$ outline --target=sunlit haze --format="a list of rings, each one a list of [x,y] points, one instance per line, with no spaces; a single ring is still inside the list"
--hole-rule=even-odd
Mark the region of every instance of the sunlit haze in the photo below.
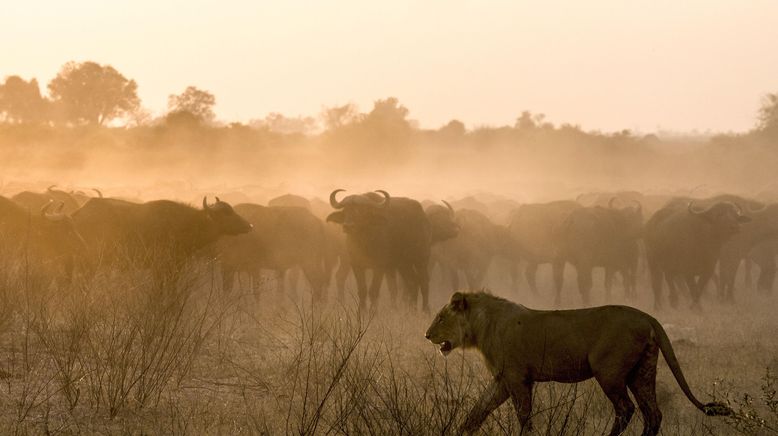
[[[39,80],[43,91],[64,62],[90,60],[111,65],[138,83],[140,100],[156,115],[164,112],[168,95],[181,92],[189,84],[211,91],[217,98],[216,112],[219,119],[248,121],[277,111],[289,116],[316,115],[325,107],[352,102],[367,111],[376,99],[396,96],[422,127],[436,128],[455,118],[469,126],[512,124],[523,109],[546,114],[550,121],[576,124],[587,130],[684,131],[744,131],[751,128],[763,94],[778,89],[778,24],[778,1],[489,1],[440,0],[418,1],[257,1],[47,1],[5,2],[0,13],[0,40],[4,41],[0,77],[15,74]]]

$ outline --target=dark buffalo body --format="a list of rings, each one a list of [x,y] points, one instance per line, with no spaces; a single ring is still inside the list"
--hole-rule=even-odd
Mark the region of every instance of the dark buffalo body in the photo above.
[[[397,271],[403,279],[406,289],[408,302],[415,306],[418,293],[421,293],[423,310],[429,311],[429,281],[428,268],[432,238],[430,224],[419,202],[408,198],[392,197],[387,193],[382,191],[383,199],[377,199],[375,195],[366,194],[346,196],[342,201],[337,201],[336,196],[341,190],[332,191],[330,198],[332,207],[337,210],[328,216],[327,220],[340,224],[345,232],[348,255],[356,280],[361,309],[366,308],[368,295],[372,308],[376,307],[379,291],[384,275],[388,272]],[[374,271],[368,294],[366,274],[367,269]]]
[[[166,200],[158,200],[139,204],[111,198],[92,198],[72,216],[75,224],[92,251],[89,261],[110,263],[137,262],[148,264],[167,258],[176,261],[184,259],[200,249],[214,242],[221,236],[242,234],[251,230],[250,224],[236,213],[229,204],[219,201],[209,206],[203,198],[203,209],[196,209],[188,205]]]
[[[740,264],[753,252],[760,265],[760,269],[764,274],[759,277],[760,289],[765,290],[771,288],[774,277],[774,253],[770,254],[771,249],[778,240],[778,204],[772,204],[757,210],[752,209],[744,211],[752,220],[743,224],[739,232],[731,237],[722,247],[719,262],[719,295],[721,299],[730,302],[734,302],[735,280]]]
[[[452,290],[460,290],[459,276],[460,272],[464,274],[469,289],[478,289],[482,287],[491,262],[496,256],[507,254],[506,249],[512,239],[506,229],[493,223],[487,216],[478,211],[470,209],[462,209],[455,212],[455,221],[460,229],[458,235],[433,247],[433,261],[439,265],[443,273],[448,277]]]
[[[69,280],[73,267],[75,258],[85,252],[86,246],[70,217],[62,212],[63,203],[48,202],[35,213],[0,195],[0,242],[5,260],[17,260],[29,263],[44,273],[58,275]]]
[[[80,206],[78,202],[70,193],[57,189],[52,185],[44,192],[23,191],[15,195],[10,199],[16,203],[34,213],[36,213],[48,203],[52,202],[61,203],[61,212],[67,215],[74,213]]]
[[[704,209],[696,207],[692,201],[684,205],[682,201],[674,201],[658,211],[650,218],[645,227],[644,237],[648,265],[651,273],[651,282],[655,297],[655,308],[662,307],[662,292],[663,282],[667,284],[670,291],[670,304],[675,307],[677,303],[676,282],[683,281],[690,290],[693,306],[698,308],[701,295],[713,273],[723,245],[740,230],[742,224],[751,220],[742,214],[740,207],[728,201],[717,202]]]
[[[222,265],[225,291],[232,288],[235,272],[246,272],[258,279],[261,269],[276,270],[280,292],[284,292],[284,274],[289,268],[300,267],[312,288],[314,301],[324,300],[327,277],[325,267],[325,256],[327,252],[327,242],[323,223],[306,208],[281,206],[266,207],[254,204],[240,204],[235,207],[235,212],[253,225],[254,231],[246,234],[223,238],[217,245]]]
[[[572,211],[560,228],[559,253],[563,260],[570,263],[576,268],[578,285],[584,305],[588,305],[590,301],[590,292],[592,285],[592,268],[603,267],[606,273],[605,283],[606,299],[610,298],[612,279],[615,272],[619,272],[622,276],[627,296],[633,298],[639,253],[638,240],[641,236],[643,223],[642,208],[639,204],[616,209],[612,200],[606,208],[600,206],[577,208]],[[556,303],[560,305],[562,282],[562,274],[555,276]]]
[[[510,233],[515,241],[521,248],[522,257],[527,263],[525,275],[532,294],[537,294],[536,273],[539,265],[551,263],[556,277],[562,273],[564,262],[560,257],[559,248],[560,228],[572,211],[582,206],[575,201],[563,200],[545,203],[527,204],[521,206],[511,215],[509,227]],[[514,271],[514,287],[518,289],[518,273]]]

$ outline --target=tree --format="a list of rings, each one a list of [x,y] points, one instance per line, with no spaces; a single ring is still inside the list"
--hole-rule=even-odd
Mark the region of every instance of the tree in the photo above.
[[[772,93],[766,95],[763,99],[763,101],[758,113],[758,120],[757,129],[762,132],[772,136],[778,137],[778,93]]]
[[[466,133],[466,129],[465,125],[461,121],[454,119],[439,129],[440,133],[448,137],[463,137]]]
[[[359,116],[357,108],[354,104],[350,103],[346,105],[326,108],[322,111],[321,117],[326,130],[331,131],[341,127],[356,120]]]
[[[202,121],[209,122],[213,121],[215,117],[214,108],[216,101],[215,96],[211,93],[207,91],[201,90],[193,86],[188,86],[183,93],[176,95],[170,95],[168,98],[168,105],[169,113],[187,112],[193,115]]]
[[[0,85],[0,118],[4,118],[7,122],[24,123],[31,123],[44,121],[47,117],[48,102],[41,95],[37,80],[33,78],[28,82],[18,76],[13,75],[6,78],[5,83]]]
[[[363,171],[372,171],[378,168],[385,168],[389,165],[403,163],[413,154],[412,138],[414,126],[408,118],[409,110],[400,104],[397,98],[391,97],[386,99],[375,101],[372,110],[366,114],[358,114],[353,106],[349,105],[326,110],[323,117],[327,130],[324,135],[325,141],[331,148],[336,162],[340,165],[347,165]]]
[[[58,74],[48,85],[49,91],[54,103],[62,113],[64,121],[76,124],[102,125],[133,111],[139,106],[140,101],[137,95],[137,85],[135,81],[126,78],[110,65],[102,65],[89,61],[84,63],[69,62],[64,65]]]
[[[308,135],[316,131],[317,127],[317,121],[312,117],[305,117],[301,116],[295,117],[287,117],[279,113],[274,112],[267,115],[264,119],[251,121],[250,125],[255,128],[265,128],[272,132],[284,134],[295,134]]]

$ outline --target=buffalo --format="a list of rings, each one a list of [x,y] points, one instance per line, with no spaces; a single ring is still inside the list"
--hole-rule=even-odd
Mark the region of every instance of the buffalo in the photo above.
[[[641,235],[643,223],[642,206],[638,201],[634,207],[614,208],[615,197],[609,201],[608,207],[599,206],[576,208],[568,216],[560,228],[559,245],[559,254],[563,260],[572,264],[576,268],[578,285],[584,305],[589,305],[592,282],[592,268],[597,267],[605,267],[605,285],[606,299],[610,299],[613,275],[616,271],[621,274],[625,288],[625,294],[629,297],[634,297],[634,291],[639,252],[638,239]],[[561,303],[562,274],[556,274],[555,278],[556,296],[556,305]]]
[[[157,200],[139,204],[113,198],[93,198],[73,214],[74,223],[88,244],[90,251],[88,263],[92,269],[100,262],[123,265],[134,262],[150,266],[166,255],[174,262],[180,262],[225,235],[235,235],[249,232],[253,226],[238,215],[228,203],[216,199],[216,203],[208,205],[204,196],[201,209],[168,200]]]
[[[723,245],[740,230],[742,224],[752,220],[748,217],[743,215],[740,206],[728,201],[721,201],[702,209],[697,208],[692,200],[685,206],[676,200],[656,212],[646,223],[644,237],[647,258],[655,300],[655,309],[662,308],[662,291],[663,281],[668,285],[671,306],[677,307],[676,280],[683,280],[691,293],[693,308],[698,309],[702,292],[712,276]]]
[[[537,295],[536,274],[539,264],[551,263],[556,277],[562,274],[564,263],[558,250],[559,246],[560,227],[572,212],[582,206],[578,202],[565,200],[546,203],[524,204],[514,211],[510,219],[509,230],[511,235],[520,248],[522,257],[527,263],[525,274],[531,292]],[[514,265],[512,270],[514,289],[518,289],[518,273]]]
[[[455,221],[461,229],[456,237],[447,240],[433,247],[433,261],[439,265],[444,276],[448,276],[452,289],[460,289],[459,280],[459,272],[463,272],[469,289],[477,289],[482,287],[491,262],[497,256],[510,256],[510,249],[513,239],[508,233],[507,228],[494,224],[489,218],[479,211],[468,209],[462,209],[455,212]]]
[[[61,203],[61,213],[69,215],[75,212],[80,206],[77,200],[69,193],[60,189],[56,189],[56,185],[52,185],[47,188],[46,192],[40,193],[41,192],[24,191],[12,196],[11,200],[23,207],[31,211],[38,211],[47,204],[51,202]]]
[[[757,210],[748,210],[747,214],[753,221],[743,224],[739,232],[731,237],[722,247],[719,259],[719,295],[721,299],[730,302],[734,302],[734,291],[736,274],[740,265],[755,248],[778,237],[778,204],[773,204]],[[767,282],[771,283],[770,275],[774,272],[774,265],[771,269],[771,259],[769,254],[765,255],[764,250],[769,250],[769,243],[755,252],[760,263],[761,268],[765,275],[760,279],[760,288],[765,289]]]
[[[253,204],[240,204],[235,206],[235,212],[253,225],[254,232],[224,238],[217,243],[222,267],[224,290],[231,291],[235,272],[247,272],[254,278],[259,278],[261,268],[275,270],[277,275],[279,292],[284,293],[284,279],[286,271],[294,267],[300,267],[311,286],[314,303],[322,301],[326,298],[324,292],[327,281],[325,267],[326,239],[323,223],[307,209],[302,207],[273,206],[269,207]]]
[[[344,191],[338,188],[330,194],[330,204],[336,211],[327,216],[327,221],[340,224],[346,236],[346,246],[349,260],[356,279],[360,309],[365,310],[368,298],[373,309],[377,308],[378,294],[385,274],[397,271],[403,279],[406,289],[406,300],[415,306],[420,292],[423,310],[429,312],[429,279],[428,268],[432,238],[430,224],[419,201],[401,197],[391,197],[386,191],[375,191],[383,195],[383,200],[369,194],[350,195],[341,200],[337,200],[337,194]],[[365,272],[369,269],[373,271],[373,276],[368,290]]]
[[[29,262],[46,274],[58,276],[66,281],[71,278],[75,259],[86,251],[86,244],[76,228],[71,217],[62,212],[63,204],[53,202],[45,203],[35,215],[9,199],[0,196],[0,237],[5,259],[22,259]]]

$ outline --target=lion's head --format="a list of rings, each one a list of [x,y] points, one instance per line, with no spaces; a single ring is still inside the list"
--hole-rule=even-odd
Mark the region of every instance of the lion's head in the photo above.
[[[440,346],[440,353],[445,356],[455,348],[468,346],[471,335],[469,331],[470,327],[466,314],[469,304],[465,293],[455,292],[452,296],[450,302],[441,309],[436,316],[427,331],[425,337],[435,344]]]

